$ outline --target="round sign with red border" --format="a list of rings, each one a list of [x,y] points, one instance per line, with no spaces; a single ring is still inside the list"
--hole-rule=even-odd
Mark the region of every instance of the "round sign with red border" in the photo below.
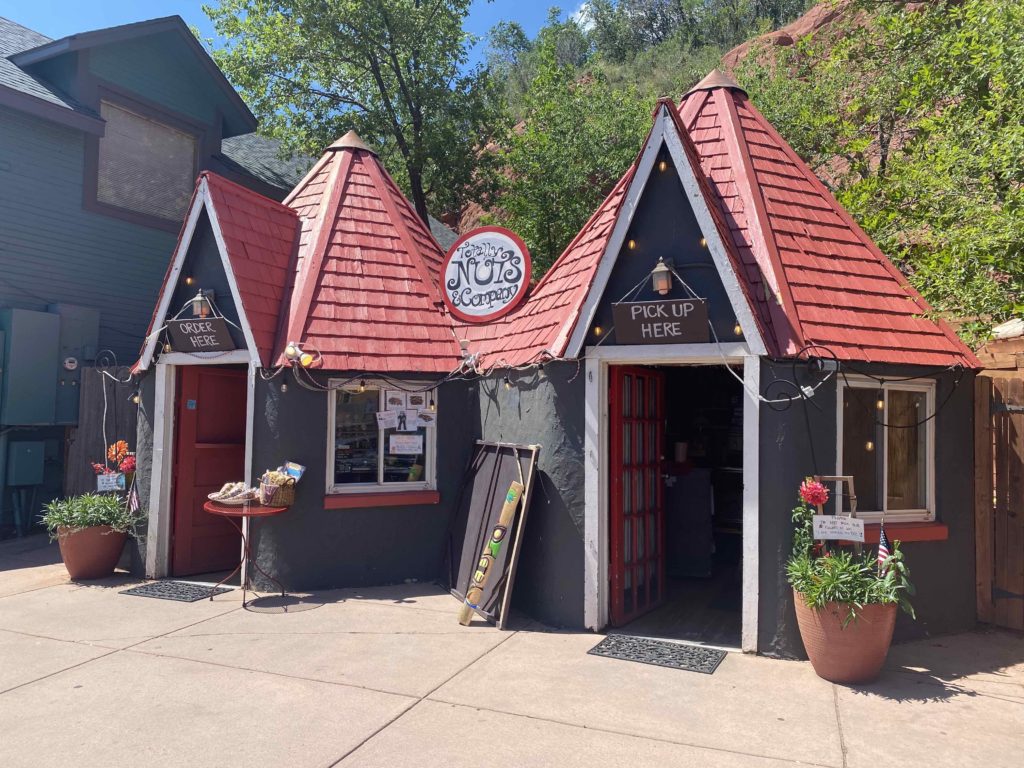
[[[467,322],[482,323],[502,317],[516,307],[524,298],[528,288],[531,274],[531,260],[527,247],[519,237],[505,228],[489,226],[476,229],[460,237],[449,250],[442,265],[442,293],[445,304],[456,318]]]

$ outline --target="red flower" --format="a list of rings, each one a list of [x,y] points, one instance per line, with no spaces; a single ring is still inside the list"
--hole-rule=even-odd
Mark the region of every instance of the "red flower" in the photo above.
[[[134,473],[136,470],[136,459],[134,455],[128,455],[120,462],[119,469],[122,473]]]
[[[811,506],[820,506],[828,502],[829,494],[828,489],[821,483],[808,478],[800,485],[799,494],[803,502]]]
[[[114,470],[110,469],[101,464],[92,461],[91,465],[96,475],[113,474]]]

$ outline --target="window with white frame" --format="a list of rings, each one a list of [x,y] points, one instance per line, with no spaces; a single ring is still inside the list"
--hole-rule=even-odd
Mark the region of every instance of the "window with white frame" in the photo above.
[[[434,489],[436,485],[436,390],[419,391],[419,385],[412,383],[387,383],[367,380],[358,382],[333,382],[328,405],[328,448],[327,489],[329,493],[365,492]]]
[[[880,382],[870,378],[847,377],[839,382],[838,425],[838,475],[852,475],[857,499],[857,516],[870,522],[879,520],[884,512],[886,520],[919,521],[934,519],[934,436],[935,382]]]

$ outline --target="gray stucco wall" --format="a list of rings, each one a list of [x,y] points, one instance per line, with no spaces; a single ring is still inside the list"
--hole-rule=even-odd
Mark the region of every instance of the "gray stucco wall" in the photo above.
[[[480,381],[479,408],[482,440],[541,445],[532,497],[513,594],[513,607],[551,626],[579,628],[583,627],[584,583],[584,373],[574,362],[548,363],[541,371],[510,374],[511,389],[504,387],[502,372]]]
[[[947,541],[906,543],[902,545],[918,595],[913,599],[918,618],[916,622],[901,613],[896,626],[896,641],[969,630],[975,625],[973,489],[973,374],[966,374],[954,389],[954,373],[937,375],[936,403],[941,407],[936,418],[936,519],[950,528]],[[780,413],[763,404],[760,410],[760,557],[759,648],[765,654],[802,657],[804,652],[796,624],[792,594],[783,569],[790,552],[792,531],[790,512],[795,505],[798,485],[807,474],[836,474],[837,383],[835,378],[824,385],[806,407],[799,403]],[[793,379],[793,363],[765,361],[761,365],[762,394],[777,398],[779,390],[768,386],[775,379]],[[892,378],[930,373],[922,369],[858,365],[857,370]],[[795,368],[799,383],[814,383],[819,377],[802,365]]]
[[[302,388],[289,376],[287,393],[280,392],[283,375],[269,382],[257,378],[253,460],[253,477],[290,459],[308,467],[297,489],[295,503],[284,515],[253,523],[254,541],[260,565],[289,589],[304,590],[388,584],[412,579],[431,582],[441,575],[448,521],[478,432],[476,385],[463,382],[446,383],[438,393],[437,475],[440,504],[352,509],[325,509],[327,430],[327,393]],[[315,377],[324,383],[330,376],[322,372]]]

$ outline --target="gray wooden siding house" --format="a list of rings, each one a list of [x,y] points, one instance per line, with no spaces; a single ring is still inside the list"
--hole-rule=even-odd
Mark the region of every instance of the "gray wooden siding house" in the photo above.
[[[35,503],[61,491],[65,450],[76,420],[81,369],[94,364],[101,350],[111,350],[119,364],[130,364],[137,353],[197,175],[208,168],[269,198],[281,199],[309,167],[307,159],[279,160],[276,142],[257,135],[254,116],[180,18],[175,16],[73,35],[56,41],[0,16],[0,492],[0,536],[10,532],[17,487],[37,487]],[[38,456],[40,449],[45,456],[24,477],[8,473],[9,456]],[[73,371],[62,363],[70,356],[78,363]]]

